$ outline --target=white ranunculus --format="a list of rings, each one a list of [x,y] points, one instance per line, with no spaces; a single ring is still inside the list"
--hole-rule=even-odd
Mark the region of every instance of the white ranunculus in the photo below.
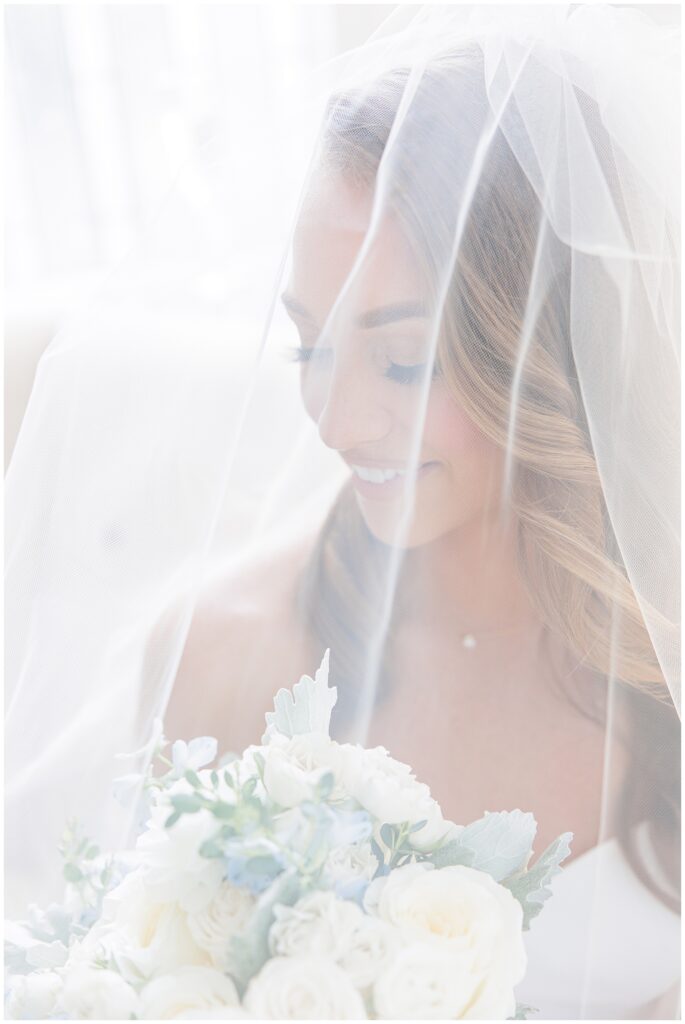
[[[514,988],[525,974],[526,957],[522,933],[522,908],[510,892],[485,873],[468,867],[456,866],[435,869],[423,864],[410,864],[372,882],[364,899],[368,910],[399,929],[406,943],[426,943],[438,939],[450,949],[455,970],[467,988],[466,973],[473,976],[473,991],[479,993],[468,1009],[467,1017],[507,1017],[515,1012]]]
[[[175,902],[187,911],[198,911],[211,901],[222,880],[224,870],[219,860],[203,857],[199,852],[203,841],[216,834],[218,827],[217,819],[207,810],[203,809],[195,813],[182,815],[171,828],[165,828],[165,823],[173,809],[170,803],[163,801],[152,810],[147,830],[137,839],[136,849],[140,855],[143,874],[150,895],[160,903]],[[184,780],[179,780],[170,791],[176,794],[192,795],[192,787]]]
[[[462,969],[449,944],[438,939],[432,942],[414,943],[400,949],[396,956],[376,980],[373,987],[373,1004],[377,1017],[385,1019],[461,1019],[468,1009],[478,983],[477,975],[468,970]]]
[[[325,881],[327,886],[331,888],[348,885],[358,881],[371,881],[378,867],[378,861],[369,842],[364,842],[348,846],[338,847],[331,850],[327,857],[325,867]]]
[[[256,751],[264,758],[264,786],[271,799],[287,809],[313,797],[317,785],[324,774],[331,772],[338,778],[341,771],[342,758],[340,745],[323,734],[308,733],[289,738],[275,732],[267,745],[257,748],[248,748],[247,755],[253,757]],[[333,792],[333,798],[344,795],[339,789]]]
[[[276,957],[266,962],[261,971],[250,982],[244,998],[244,1006],[255,1018],[274,1019],[366,1019],[366,1011],[360,994],[344,971],[330,959],[322,956],[310,956]]]
[[[343,968],[355,986],[361,989],[368,988],[396,951],[399,938],[397,931],[379,919],[364,913],[356,903],[338,898],[330,891],[318,891],[308,894],[291,907],[276,905],[275,920],[269,932],[269,944],[272,955],[292,957],[325,956]]]
[[[141,993],[142,1012],[145,1019],[176,1019],[191,1016],[205,1019],[205,1014],[212,1010],[212,1017],[217,1013],[226,1014],[222,1019],[230,1019],[236,1016],[242,1016],[238,994],[232,979],[212,967],[187,966],[178,968],[173,972],[156,978],[145,986]]]
[[[175,903],[159,903],[153,898],[141,872],[137,871],[126,877],[123,883],[108,896],[106,902],[107,920],[96,927],[92,940],[86,936],[86,945],[96,942],[114,956],[117,965],[127,979],[139,980],[170,972],[184,965],[207,966],[211,964],[210,954],[196,944],[189,928],[187,914]]]
[[[269,933],[269,946],[273,955],[290,957],[316,954],[328,956],[335,961],[347,947],[352,934],[365,916],[359,906],[349,901],[338,899],[333,893],[326,891],[317,891],[304,896],[293,906],[276,905],[274,909],[275,919]]]
[[[116,972],[100,967],[82,965],[67,973],[59,1004],[60,1010],[75,1019],[98,1020],[129,1020],[133,1014],[140,1016],[140,1002],[136,991]]]
[[[209,953],[215,966],[223,970],[226,966],[227,950],[231,937],[243,930],[248,923],[255,905],[255,897],[248,891],[224,881],[217,891],[211,903],[202,910],[188,915],[188,927],[197,946]]]
[[[49,1017],[55,1011],[55,1004],[63,986],[62,978],[53,970],[38,970],[29,974],[16,976],[11,979],[9,993],[5,1008],[8,1019],[31,1019],[36,1020]]]
[[[345,769],[344,774],[344,784],[353,797],[380,822],[394,824],[408,822],[415,824],[425,820],[425,826],[411,837],[411,845],[420,850],[428,849],[446,836],[455,827],[443,818],[439,804],[431,796],[429,787],[417,780],[409,766],[392,758],[384,747],[365,749],[347,746],[344,752]]]

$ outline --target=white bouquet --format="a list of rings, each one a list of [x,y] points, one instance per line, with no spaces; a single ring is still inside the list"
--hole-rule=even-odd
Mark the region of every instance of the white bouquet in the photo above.
[[[368,749],[331,740],[328,727],[337,692],[328,686],[328,654],[314,679],[303,677],[291,691],[279,690],[261,744],[211,770],[218,744],[207,737],[173,744],[171,761],[160,756],[165,742],[158,722],[156,753],[169,770],[156,777],[151,767],[144,781],[149,815],[133,852],[106,858],[71,826],[63,848],[68,898],[15,927],[17,937],[8,944],[7,1018],[83,1019],[389,1019],[504,1019],[524,1016],[528,1008],[517,1006],[514,991],[527,967],[522,933],[550,894],[546,885],[569,852],[570,833],[563,834],[529,867],[536,824],[533,815],[519,811],[488,813],[470,826],[447,822],[428,788],[383,748]]]

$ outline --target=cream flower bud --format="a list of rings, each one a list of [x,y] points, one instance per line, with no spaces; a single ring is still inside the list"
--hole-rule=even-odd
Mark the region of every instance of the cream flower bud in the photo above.
[[[76,1019],[99,1020],[129,1020],[133,1014],[140,1016],[140,1002],[136,991],[116,972],[98,967],[81,965],[67,974],[63,990],[59,1002],[60,1009],[71,1017]]]
[[[36,1020],[49,1017],[55,1011],[55,1004],[63,986],[62,978],[53,970],[39,970],[25,975],[19,975],[12,978],[6,1004],[6,1012],[9,1019],[31,1019]]]
[[[314,955],[310,956],[276,957],[268,961],[259,973],[251,980],[244,998],[244,1006],[254,1017],[269,1019],[366,1019],[366,1012],[361,996],[345,972],[330,959]]]
[[[213,967],[180,967],[172,973],[160,976],[146,985],[141,994],[143,1016],[148,1019],[174,1019],[191,1016],[203,1018],[205,1011],[212,1011],[212,1016],[219,1012],[227,1014],[229,1018],[242,1015],[238,993],[231,979]]]

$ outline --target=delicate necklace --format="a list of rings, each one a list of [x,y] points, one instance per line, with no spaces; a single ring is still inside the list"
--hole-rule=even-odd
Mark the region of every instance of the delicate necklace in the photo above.
[[[530,629],[530,625],[525,626],[514,626],[507,629],[485,632],[480,632],[476,633],[471,631],[458,633],[457,635],[460,645],[466,650],[474,650],[481,642],[481,641],[514,633],[525,632]]]

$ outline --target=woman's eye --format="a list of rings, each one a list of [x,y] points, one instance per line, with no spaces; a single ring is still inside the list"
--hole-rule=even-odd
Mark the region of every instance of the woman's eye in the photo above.
[[[385,371],[385,376],[394,381],[403,384],[411,384],[420,382],[425,376],[427,368],[427,364],[423,363],[411,365],[404,365],[391,362]]]
[[[386,378],[396,383],[407,385],[416,384],[423,380],[427,372],[428,364],[424,363],[409,365],[389,362],[383,373]],[[331,349],[314,346],[310,347],[304,346],[297,346],[288,348],[286,355],[292,362],[323,365],[329,361],[332,354]],[[437,368],[434,367],[431,377],[435,378],[437,374]]]
[[[300,346],[289,347],[286,354],[288,358],[292,361],[300,363],[310,363],[314,361],[319,362],[324,361],[330,356],[330,350],[325,348]]]

